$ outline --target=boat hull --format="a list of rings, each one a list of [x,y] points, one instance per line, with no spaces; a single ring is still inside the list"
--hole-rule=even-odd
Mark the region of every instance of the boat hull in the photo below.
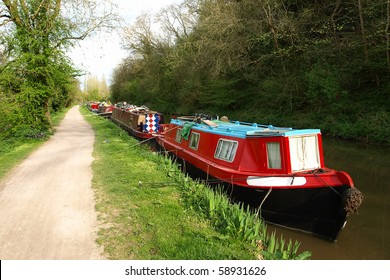
[[[343,205],[343,194],[348,187],[344,186],[331,189],[325,185],[324,187],[319,188],[272,190],[268,196],[266,190],[256,190],[259,194],[259,201],[263,202],[260,209],[261,216],[267,221],[271,223],[290,228],[313,234],[333,241],[337,240],[347,220],[347,215]]]
[[[184,150],[179,150],[165,142],[160,136],[157,140],[158,150],[167,152],[178,161],[183,171],[195,178],[204,180],[208,185],[224,185],[226,192],[234,202],[250,205],[253,211],[258,211],[266,222],[288,228],[312,234],[331,241],[336,241],[347,221],[347,212],[344,210],[345,206],[345,193],[351,186],[344,184],[340,181],[335,173],[324,178],[318,179],[316,175],[311,175],[306,181],[314,183],[310,186],[295,187],[287,186],[251,186],[247,184],[248,179],[244,179],[242,175],[220,177],[224,175],[223,171],[216,172],[217,167],[205,167],[205,163],[191,157],[187,157]],[[337,181],[337,184],[332,186],[328,184]],[[260,175],[255,177],[257,180],[261,179]],[[262,178],[268,179],[269,175]]]

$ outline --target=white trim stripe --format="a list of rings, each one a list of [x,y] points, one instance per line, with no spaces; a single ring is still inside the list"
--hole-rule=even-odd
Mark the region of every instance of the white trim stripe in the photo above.
[[[247,183],[249,186],[268,187],[280,187],[297,186],[301,186],[306,184],[306,178],[304,177],[267,177],[249,176],[247,179]]]

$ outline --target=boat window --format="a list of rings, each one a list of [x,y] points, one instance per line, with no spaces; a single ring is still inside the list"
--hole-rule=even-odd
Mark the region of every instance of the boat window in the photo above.
[[[200,139],[200,135],[201,134],[197,133],[192,132],[190,138],[189,143],[189,147],[196,150],[198,149],[199,139]]]
[[[278,142],[268,142],[267,145],[268,166],[268,168],[273,169],[281,169],[281,160],[280,143]]]
[[[183,142],[182,141],[182,137],[183,139],[182,134],[182,129],[180,128],[178,128],[176,134],[175,141],[179,143]]]
[[[231,162],[234,160],[236,153],[238,145],[238,142],[224,139],[220,139],[217,146],[214,157],[225,161]]]
[[[320,167],[319,153],[317,135],[310,135],[312,136],[293,137],[289,139],[290,150],[291,166],[293,172],[297,171],[306,170],[316,169]]]

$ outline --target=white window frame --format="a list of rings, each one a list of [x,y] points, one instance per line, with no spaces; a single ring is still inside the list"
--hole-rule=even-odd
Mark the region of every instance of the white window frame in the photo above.
[[[267,153],[267,163],[268,169],[282,169],[282,163],[281,148],[281,144],[282,143],[273,141],[274,142],[268,142],[266,143]],[[275,146],[273,145],[277,145],[277,147],[272,147],[270,146]]]
[[[197,150],[199,145],[200,139],[200,134],[195,132],[191,132],[191,133],[188,144],[191,149]]]
[[[183,138],[182,133],[183,128],[182,130],[182,128],[178,128],[176,132],[175,140],[176,142],[181,143]]]
[[[290,149],[291,167],[292,171],[294,172],[317,169],[321,167],[319,151],[318,139],[317,135],[306,135],[298,137],[290,137],[289,140]]]
[[[235,158],[238,147],[238,142],[236,141],[221,138],[218,142],[215,152],[214,157],[217,159],[229,162],[233,162]]]

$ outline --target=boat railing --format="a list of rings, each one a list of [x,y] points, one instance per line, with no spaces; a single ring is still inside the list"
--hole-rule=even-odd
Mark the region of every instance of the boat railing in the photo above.
[[[234,124],[243,125],[257,127],[267,128],[271,128],[274,126],[270,125],[266,125],[254,123],[247,122],[235,121],[229,121],[229,122]]]
[[[176,118],[179,120],[186,121],[194,121],[195,119],[195,117],[193,116],[181,116]]]

